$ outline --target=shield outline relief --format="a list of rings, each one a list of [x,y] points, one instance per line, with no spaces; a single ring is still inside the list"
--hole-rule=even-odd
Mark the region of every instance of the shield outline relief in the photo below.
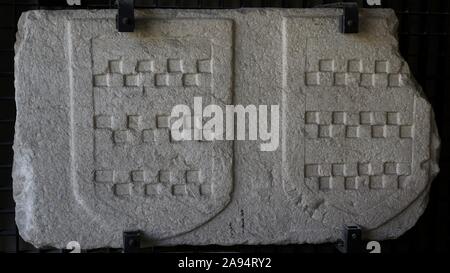
[[[283,183],[285,194],[306,214],[328,227],[340,229],[347,225],[359,225],[367,229],[376,229],[405,210],[418,198],[428,186],[434,170],[428,163],[435,155],[432,150],[430,140],[436,132],[431,128],[432,120],[431,106],[425,99],[417,95],[418,91],[412,84],[402,88],[407,88],[414,105],[413,112],[414,128],[419,128],[412,137],[411,166],[412,172],[406,189],[386,192],[385,198],[376,201],[370,200],[370,194],[366,196],[360,196],[359,202],[373,201],[362,212],[350,206],[348,200],[334,200],[332,192],[324,193],[312,189],[305,178],[305,153],[304,149],[306,108],[307,100],[306,95],[307,91],[306,78],[308,71],[308,41],[312,38],[320,37],[325,34],[334,37],[353,40],[353,45],[359,43],[358,36],[344,36],[336,32],[338,21],[338,16],[328,18],[329,30],[323,31],[324,24],[315,25],[313,17],[290,16],[286,18],[284,25],[284,55],[290,57],[286,59],[286,74],[283,93],[283,143],[282,147],[283,159]],[[362,31],[369,31],[376,28],[373,24],[381,24],[386,28],[394,27],[385,17],[365,15],[368,17],[363,21]],[[392,58],[399,58],[399,53],[393,49]],[[407,65],[402,68],[406,73],[410,73]],[[332,41],[327,41],[334,46],[344,50]],[[323,48],[314,48],[320,53]],[[392,44],[396,43],[396,39],[392,37]],[[386,33],[391,34],[391,30],[387,28]],[[348,92],[359,92],[354,89]],[[302,35],[308,33],[306,37]],[[367,36],[371,34],[363,33]]]
[[[66,22],[67,34],[66,38],[68,47],[66,51],[70,66],[71,109],[70,113],[72,133],[71,146],[71,167],[73,192],[80,207],[96,222],[101,226],[114,226],[118,229],[125,230],[131,227],[147,231],[147,237],[154,239],[166,239],[193,230],[210,220],[224,209],[228,205],[233,188],[233,173],[232,164],[233,142],[217,142],[206,144],[211,146],[209,155],[211,172],[205,179],[212,180],[214,191],[212,198],[208,200],[203,199],[202,203],[191,202],[187,199],[182,200],[166,199],[167,204],[161,213],[164,217],[143,213],[139,216],[131,216],[118,205],[106,204],[98,198],[94,183],[95,176],[94,163],[94,148],[95,144],[93,133],[94,127],[93,90],[92,39],[106,34],[120,38],[126,38],[131,44],[135,38],[134,35],[140,36],[139,27],[134,34],[117,33],[113,19],[73,19]],[[148,24],[149,33],[159,37],[179,39],[192,38],[208,39],[211,43],[211,49],[213,61],[213,70],[221,73],[214,74],[211,87],[212,97],[221,98],[223,102],[231,101],[232,76],[232,21],[219,19],[198,19],[182,18],[178,19],[146,18],[140,24]],[[152,210],[151,203],[134,203],[136,211]],[[232,158],[224,158],[220,150]],[[196,20],[195,24],[198,29],[194,28],[191,20]]]

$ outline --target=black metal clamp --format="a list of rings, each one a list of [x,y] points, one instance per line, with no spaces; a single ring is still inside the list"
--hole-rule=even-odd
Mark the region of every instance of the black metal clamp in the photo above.
[[[357,2],[351,2],[349,3],[337,3],[321,5],[315,6],[318,8],[338,8],[343,10],[343,13],[340,18],[340,32],[345,34],[358,33],[359,31],[359,8]]]
[[[133,32],[135,28],[135,20],[134,9],[135,7],[134,0],[118,0],[118,13],[116,16],[116,27],[119,32]]]
[[[322,8],[343,8],[343,14],[340,19],[340,33],[359,33],[359,10],[358,5],[355,1],[350,3],[338,3],[315,6]],[[118,13],[116,16],[116,27],[119,32],[133,32],[135,28],[135,18],[134,11],[135,5],[134,0],[118,0]]]
[[[363,253],[362,231],[360,227],[358,226],[346,226],[344,232],[343,236],[343,240],[340,240],[336,246],[338,250],[342,253]]]
[[[357,3],[347,3],[349,4],[343,6],[343,15],[341,16],[340,25],[340,29],[341,33],[358,33],[359,31],[359,11]]]
[[[140,252],[141,238],[141,236],[140,231],[130,231],[126,232],[123,232],[123,253],[136,253]]]

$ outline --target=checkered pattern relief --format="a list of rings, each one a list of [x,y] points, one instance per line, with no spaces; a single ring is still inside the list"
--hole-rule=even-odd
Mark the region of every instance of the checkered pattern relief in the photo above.
[[[391,162],[378,163],[376,162],[360,162],[356,163],[339,163],[331,164],[327,163],[321,164],[309,164],[305,166],[305,178],[310,180],[319,187],[316,187],[321,191],[340,190],[344,191],[367,190],[378,190],[387,189],[392,190],[399,189],[403,189],[407,187],[408,178],[411,174],[411,167],[409,163]]]
[[[324,59],[319,60],[318,71],[310,71],[305,73],[305,84],[310,87],[315,86],[330,86],[343,87],[347,86],[366,87],[402,87],[409,84],[409,74],[401,72],[403,69],[402,67],[399,72],[393,71],[389,62],[385,60],[378,60],[371,64],[367,64],[367,69],[364,65],[362,60],[355,59],[345,61],[348,62],[342,66],[347,67],[342,71],[338,71],[336,61],[331,59]],[[401,67],[405,66],[403,63]]]
[[[413,138],[413,126],[405,122],[401,113],[395,112],[371,112],[367,111],[357,112],[346,112],[342,111],[334,112],[326,112],[310,111],[305,113],[305,137],[310,139],[319,138]]]
[[[94,181],[97,183],[111,186],[116,197],[126,198],[134,195],[144,196],[148,198],[160,198],[165,196],[202,198],[208,198],[212,195],[213,185],[204,181],[201,170],[182,170],[178,171],[168,170],[161,170],[156,173],[146,170],[135,170],[128,172],[105,169],[103,170],[96,170],[94,174]]]
[[[211,82],[212,64],[212,60],[208,59],[198,60],[167,59],[165,63],[158,63],[153,60],[140,60],[135,63],[128,60],[119,59],[115,60],[110,60],[107,65],[103,74],[94,75],[94,86],[99,87],[146,87],[150,88],[179,87],[190,87],[207,86]]]

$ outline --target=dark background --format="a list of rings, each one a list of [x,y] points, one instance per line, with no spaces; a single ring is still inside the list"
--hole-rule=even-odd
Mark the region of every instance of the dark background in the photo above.
[[[449,252],[449,189],[448,184],[450,160],[449,147],[450,111],[444,109],[450,107],[449,34],[449,0],[390,0],[383,0],[382,7],[395,9],[400,22],[399,33],[401,53],[408,63],[415,77],[421,85],[433,106],[442,143],[440,163],[441,172],[432,184],[430,200],[427,210],[414,227],[398,239],[380,242],[384,253]],[[0,0],[0,252],[45,252],[58,250],[36,249],[22,240],[18,234],[14,219],[14,203],[12,195],[12,180],[11,176],[13,153],[12,147],[14,134],[15,111],[14,88],[14,46],[17,21],[23,11],[34,9],[50,9],[71,8],[65,6],[66,0]],[[273,1],[203,0],[186,1],[174,0],[136,0],[136,7],[165,8],[219,8],[264,7],[307,8],[338,1],[277,0]],[[195,247],[189,246],[167,247],[156,247],[145,251],[161,252],[182,251],[190,252],[219,251],[235,251],[247,253],[323,253],[337,252],[333,244],[322,245],[254,246],[235,246],[231,247],[211,246]],[[99,8],[114,8],[115,0],[82,0],[82,8],[94,9]],[[120,252],[116,249],[97,249],[88,252]],[[362,1],[356,1],[362,6]]]

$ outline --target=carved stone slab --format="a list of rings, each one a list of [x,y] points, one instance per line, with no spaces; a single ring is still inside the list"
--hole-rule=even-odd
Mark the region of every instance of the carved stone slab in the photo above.
[[[115,11],[35,11],[24,13],[20,19],[15,62],[17,117],[14,150],[14,196],[16,203],[16,221],[22,238],[36,246],[52,246],[64,248],[69,241],[78,241],[82,248],[121,247],[123,231],[142,230],[148,245],[194,244],[272,244],[332,242],[338,240],[345,225],[360,225],[368,239],[385,239],[398,237],[414,225],[426,207],[430,183],[437,172],[438,135],[434,123],[432,110],[398,51],[395,14],[389,10],[361,10],[360,34],[340,34],[338,28],[340,11],[331,9],[288,10],[268,9],[245,9],[239,10],[156,10],[137,12],[137,30],[133,33],[118,33],[115,28]],[[260,141],[174,141],[169,130],[171,108],[179,104],[192,105],[194,97],[202,97],[204,105],[280,105],[280,146],[273,152],[259,151]]]

